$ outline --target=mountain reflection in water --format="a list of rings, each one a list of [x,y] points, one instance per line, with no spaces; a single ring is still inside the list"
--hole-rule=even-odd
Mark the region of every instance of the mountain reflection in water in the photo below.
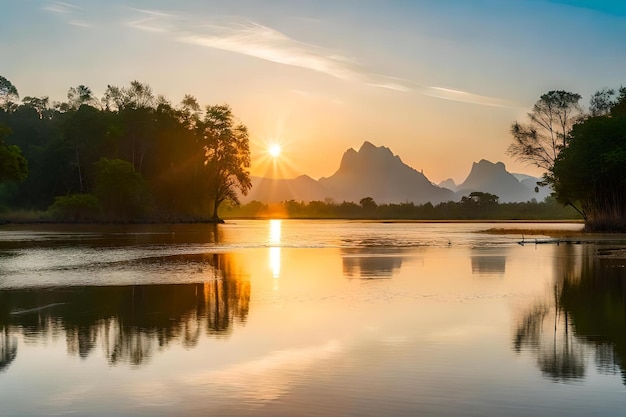
[[[250,281],[236,279],[232,271],[233,266],[228,254],[207,254],[188,256],[169,256],[167,262],[195,262],[213,269],[213,279],[201,283],[183,284],[107,286],[80,286],[6,290],[0,291],[0,371],[7,369],[18,354],[16,336],[21,334],[26,340],[44,342],[51,336],[65,334],[68,354],[84,358],[89,356],[99,345],[111,366],[121,363],[141,365],[151,358],[155,352],[173,343],[178,343],[186,347],[194,347],[203,334],[221,337],[229,335],[234,323],[245,323],[248,315],[250,299]]]
[[[341,254],[343,269],[343,275],[348,278],[374,279],[387,278],[391,278],[402,266],[403,257],[397,255],[402,253],[402,248],[376,248],[364,247],[362,248],[341,248]]]
[[[592,357],[598,372],[609,375],[621,375],[626,385],[626,253],[624,248],[605,248],[590,246],[567,246],[555,261],[555,281],[552,287],[552,295],[529,306],[525,311],[515,330],[513,343],[515,352],[532,352],[544,377],[555,382],[569,382],[583,379],[587,373],[587,358]],[[576,251],[583,252],[577,256]]]
[[[472,274],[476,274],[482,276],[491,276],[495,275],[504,276],[506,269],[506,254],[507,248],[491,247],[471,248],[471,258]]]

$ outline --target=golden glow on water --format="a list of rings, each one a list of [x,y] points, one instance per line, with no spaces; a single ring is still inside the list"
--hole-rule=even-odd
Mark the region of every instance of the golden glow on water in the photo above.
[[[97,242],[100,246],[49,246],[47,251],[33,251],[27,242],[20,257],[5,254],[0,268],[14,283],[24,279],[25,257],[33,256],[39,269],[48,255],[50,264],[39,279],[30,270],[28,275],[59,290],[16,288],[0,291],[0,343],[10,347],[0,378],[0,402],[10,415],[89,414],[93,410],[128,416],[133,410],[155,415],[254,415],[460,415],[469,410],[469,414],[499,416],[519,407],[521,415],[542,415],[554,405],[550,400],[566,394],[565,415],[598,403],[597,392],[609,400],[599,414],[619,415],[623,402],[623,387],[618,367],[611,374],[596,370],[594,344],[576,334],[581,331],[575,319],[592,301],[602,305],[610,298],[584,297],[598,282],[586,253],[596,253],[593,245],[517,245],[516,240],[477,233],[460,233],[461,225],[436,225],[435,235],[422,236],[429,225],[275,220],[223,224],[215,252],[199,235],[202,241],[173,243],[171,233],[153,234],[150,244]],[[152,285],[97,286],[116,275],[151,276]],[[615,339],[623,336],[622,293],[608,286],[605,296],[615,295]],[[82,267],[59,269],[75,250],[78,262],[92,256]],[[93,274],[99,280],[92,285],[62,287],[70,279],[88,279]],[[27,401],[33,394],[40,398],[71,398],[71,403]],[[436,244],[398,245],[405,231],[414,242],[424,241]],[[61,384],[38,384],[43,375],[55,375]],[[109,361],[106,372],[97,373],[104,356]],[[608,354],[609,337],[598,352]],[[112,399],[102,406],[102,391]],[[132,260],[120,264],[120,255]],[[611,366],[615,358],[603,357]],[[604,323],[601,315],[593,323]],[[167,251],[156,258],[155,251]]]
[[[209,385],[211,389],[226,393],[231,397],[257,406],[263,403],[279,399],[289,394],[294,386],[306,373],[315,372],[315,367],[342,354],[343,346],[337,340],[332,340],[319,345],[273,351],[263,356],[225,367],[216,371],[191,373],[182,377],[181,382],[185,388],[192,390],[199,385]]]
[[[276,245],[281,245],[281,232],[282,220],[270,220],[270,233],[269,240],[270,244],[269,259],[269,263],[274,279],[278,279],[280,277],[281,265],[281,247]],[[277,281],[275,284],[275,289],[277,289]]]
[[[281,242],[281,232],[282,220],[276,219],[272,220],[270,220],[270,244],[280,244]]]
[[[281,261],[281,247],[271,247],[269,252],[270,260],[270,267],[272,271],[273,278],[277,279],[280,277]]]

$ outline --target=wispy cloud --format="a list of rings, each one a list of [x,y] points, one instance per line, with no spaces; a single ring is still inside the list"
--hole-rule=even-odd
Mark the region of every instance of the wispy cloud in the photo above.
[[[82,10],[81,8],[72,4],[64,2],[56,1],[52,1],[42,8],[49,12],[61,14],[71,14],[76,12]]]
[[[83,8],[66,2],[54,1],[41,8],[45,11],[62,16],[66,21],[70,25],[85,28],[90,28],[94,26],[94,24],[82,18],[84,13]]]
[[[465,91],[433,86],[425,87],[424,94],[441,99],[461,102],[486,106],[501,107],[510,107],[512,104],[502,99],[476,94]]]
[[[325,74],[343,80],[361,83],[376,87],[399,91],[411,91],[408,87],[391,81],[388,77],[369,73],[354,60],[331,50],[315,45],[299,41],[277,30],[251,21],[234,18],[217,20],[208,23],[196,21],[194,19],[154,10],[132,9],[139,14],[136,18],[125,22],[128,26],[138,30],[153,32],[168,33],[180,42],[209,48],[218,49],[253,57],[276,63],[305,69]]]
[[[251,22],[246,24],[229,27],[217,26],[209,27],[205,34],[191,34],[178,37],[178,41],[239,53],[277,63],[311,70],[327,74],[340,79],[355,80],[364,76],[352,67],[355,65],[346,58],[328,53],[319,47],[297,41],[274,29]]]
[[[156,10],[136,9],[131,9],[139,14],[138,18],[125,22],[128,26],[135,29],[144,31],[165,33],[177,29],[169,22],[176,19],[176,15]]]
[[[68,20],[68,24],[79,27],[88,28],[93,27],[93,24],[90,23],[82,20],[74,19],[69,21]]]
[[[479,105],[505,107],[510,106],[503,100],[464,91],[434,86],[425,86],[416,84],[409,81],[370,72],[356,61],[332,50],[297,40],[279,31],[252,21],[233,18],[226,18],[219,22],[200,23],[195,19],[154,10],[132,9],[140,15],[135,19],[128,21],[127,25],[138,30],[153,32],[167,33],[179,42],[232,52],[284,65],[292,66],[325,74],[339,79],[403,93],[415,92],[445,100],[450,100]]]

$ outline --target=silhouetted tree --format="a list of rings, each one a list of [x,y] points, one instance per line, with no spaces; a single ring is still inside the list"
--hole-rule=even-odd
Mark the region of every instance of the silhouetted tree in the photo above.
[[[377,204],[372,197],[363,197],[359,202],[360,206],[365,210],[368,211],[375,210],[378,206]]]
[[[17,100],[19,97],[18,91],[14,85],[9,80],[2,76],[0,76],[0,108],[8,108],[10,103],[14,100]]]
[[[578,103],[581,98],[579,94],[558,90],[543,94],[533,107],[532,111],[528,113],[529,123],[521,124],[516,121],[511,128],[514,141],[506,152],[519,160],[533,164],[546,170],[549,175],[556,159],[561,151],[567,146],[568,135],[573,125],[579,118],[582,112],[581,108]]]
[[[36,110],[38,114],[40,119],[49,117],[50,104],[49,97],[45,96],[39,97],[27,96],[22,99],[23,104]]]
[[[617,100],[608,112],[603,112],[598,116],[592,116],[574,126],[569,138],[569,146],[561,152],[554,165],[552,181],[557,200],[565,204],[579,204],[588,230],[601,231],[626,231],[626,89],[622,89]]]
[[[92,106],[97,106],[98,102],[90,88],[83,85],[79,85],[78,87],[73,87],[69,89],[67,94],[68,102],[68,107],[72,109],[78,109],[84,104]]]
[[[475,203],[480,206],[492,205],[496,205],[498,203],[499,197],[496,195],[490,193],[484,192],[475,191],[470,193],[469,196],[463,196],[461,202],[464,203]]]
[[[611,110],[615,105],[617,103],[616,92],[614,89],[605,88],[605,89],[600,90],[593,94],[590,100],[590,110],[591,116],[600,116],[609,114]]]
[[[221,203],[225,201],[230,201],[235,204],[239,204],[237,189],[245,196],[252,185],[249,173],[250,162],[249,139],[247,128],[242,124],[236,124],[232,111],[228,105],[207,106],[205,116],[198,126],[206,158],[204,162],[209,195],[213,204],[212,219],[218,221],[218,210]]]

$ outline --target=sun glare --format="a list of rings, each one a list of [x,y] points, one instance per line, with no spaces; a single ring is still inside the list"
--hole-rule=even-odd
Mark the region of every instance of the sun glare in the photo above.
[[[268,149],[268,153],[274,158],[277,158],[280,154],[281,153],[281,149],[280,145],[276,144],[272,144]]]
[[[283,140],[279,134],[273,134],[253,144],[256,151],[252,163],[253,164],[252,171],[254,175],[259,177],[276,179],[293,178],[299,175],[299,170],[297,170],[290,159],[291,149],[289,141]]]

